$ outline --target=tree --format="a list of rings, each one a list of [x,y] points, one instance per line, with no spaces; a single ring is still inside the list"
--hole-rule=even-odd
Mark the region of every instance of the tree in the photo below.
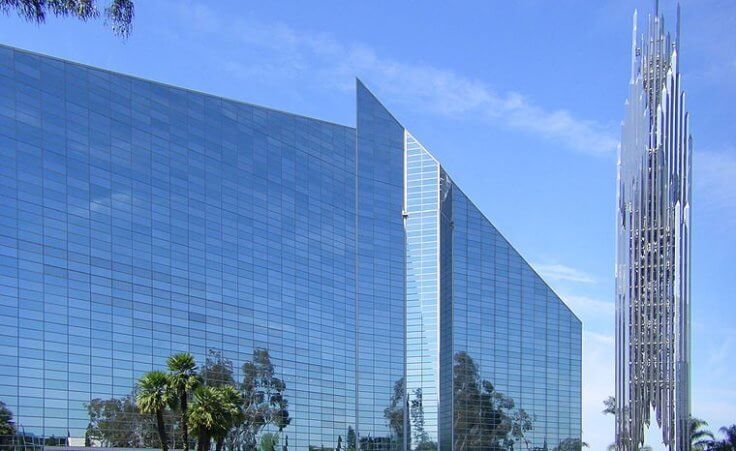
[[[614,396],[610,396],[603,401],[604,408],[601,412],[605,415],[611,415],[616,416],[616,401]],[[606,448],[610,451],[615,451],[616,447],[616,443],[612,443]],[[642,450],[646,450],[648,447],[645,446]],[[625,416],[625,411],[624,414]]]
[[[219,410],[219,414],[221,418],[220,427],[215,429],[212,435],[216,443],[216,451],[222,451],[225,439],[232,429],[243,421],[243,399],[241,393],[234,387],[230,385],[224,385],[216,388],[215,389],[220,400]]]
[[[359,444],[359,449],[362,451],[383,451],[391,449],[391,445],[392,439],[389,437],[372,437],[370,434],[366,437],[360,437]]]
[[[205,451],[209,450],[212,433],[213,430],[219,427],[216,423],[221,420],[217,416],[217,411],[219,400],[216,391],[216,387],[208,386],[201,386],[194,390],[193,401],[189,407],[188,417],[188,425],[192,432],[197,435],[197,451]]]
[[[355,451],[356,449],[356,436],[355,431],[352,426],[348,426],[347,437],[347,451]]]
[[[567,438],[560,442],[558,446],[553,449],[553,451],[580,451],[584,447],[586,448],[590,445],[578,439]]]
[[[510,434],[512,438],[512,444],[516,442],[526,442],[525,437],[526,433],[532,430],[534,420],[533,416],[529,415],[524,409],[521,408],[511,414],[511,429]],[[528,443],[526,443],[528,449]]]
[[[414,443],[416,443],[413,449],[428,451],[437,449],[437,443],[431,440],[429,435],[425,429],[425,423],[423,403],[423,390],[417,387],[414,391],[414,396],[410,403],[410,412],[412,431]]]
[[[414,395],[410,402],[410,410],[409,408],[412,430],[412,437],[415,444],[416,442],[416,447],[420,447],[424,443],[429,441],[429,437],[425,429],[425,424],[423,404],[423,392],[422,388],[416,388],[414,391]]]
[[[12,411],[7,406],[3,401],[0,401],[0,446],[11,445],[16,432],[16,429]]]
[[[704,429],[709,425],[706,421],[694,417],[690,417],[689,422],[689,432],[693,451],[705,451],[708,444],[713,441],[714,437],[711,431]]]
[[[402,377],[395,382],[390,400],[390,405],[384,411],[384,416],[388,423],[392,436],[392,441],[397,445],[393,447],[399,449],[403,448],[403,441],[405,425],[405,411],[409,409],[406,407],[407,400],[405,394],[406,393],[405,378]],[[350,441],[352,429],[348,429],[348,448],[351,447]],[[408,441],[411,441],[411,434],[409,434]]]
[[[459,352],[454,355],[453,376],[453,403],[454,449],[461,451],[481,448],[491,451],[500,451],[509,449],[518,441],[524,441],[525,433],[532,429],[534,419],[521,409],[516,410],[514,400],[497,390],[490,381],[481,379],[478,368],[472,358],[466,352]]]
[[[717,441],[713,440],[708,443],[707,451],[736,451],[736,424],[726,427],[721,427],[719,430],[720,433],[725,436],[723,440],[719,440]]]
[[[611,396],[610,396],[605,400],[603,401],[604,405],[604,408],[602,412],[604,414],[610,414],[615,416],[616,412],[616,404],[615,397]]]
[[[168,443],[164,419],[164,410],[174,402],[174,397],[170,388],[170,381],[168,375],[161,371],[152,371],[143,375],[139,380],[139,390],[136,399],[136,401],[141,413],[155,415],[157,425],[157,429],[162,451],[168,451]]]
[[[128,448],[139,447],[150,448],[160,446],[160,441],[156,418],[141,413],[136,404],[134,396],[129,394],[119,398],[104,399],[96,398],[85,404],[90,419],[85,434],[85,446],[92,446],[96,444],[106,447],[123,447]],[[164,413],[164,425],[172,425],[172,430],[166,432],[174,444],[181,441],[180,434],[180,428],[176,428],[178,421],[177,415],[173,411],[166,409]]]
[[[40,24],[45,22],[47,16],[51,14],[57,17],[73,17],[83,21],[97,19],[104,13],[105,22],[111,24],[114,33],[123,37],[128,37],[131,31],[134,14],[134,5],[132,0],[111,0],[108,6],[104,8],[104,12],[101,14],[96,0],[0,0],[0,11],[9,14],[14,10],[25,20]]]
[[[102,446],[117,448],[132,448],[141,446],[139,427],[138,410],[131,394],[119,399],[115,398],[105,400],[96,398],[85,404],[90,420],[86,433],[86,439],[100,442]]]
[[[260,451],[276,451],[276,447],[278,446],[279,438],[277,434],[271,433],[266,433],[261,436],[259,448]]]
[[[232,361],[224,357],[220,351],[210,349],[200,375],[201,379],[205,385],[217,387],[218,386],[227,385],[236,386],[233,376],[233,365]]]
[[[230,431],[242,418],[242,399],[240,394],[232,385],[223,385],[219,386],[201,386],[194,390],[194,398],[188,413],[188,423],[193,432],[197,434],[198,442],[197,451],[209,451],[211,440],[215,440],[218,451],[222,449],[225,437]]]
[[[242,365],[243,380],[239,387],[243,400],[243,419],[231,433],[229,441],[236,447],[248,449],[254,449],[258,443],[257,438],[259,433],[267,426],[272,426],[279,434],[290,424],[291,420],[288,409],[288,402],[284,395],[286,386],[282,379],[275,376],[275,370],[267,350],[263,349],[254,349],[253,354],[253,360]]]
[[[183,440],[183,447],[184,451],[189,451],[189,442],[187,418],[188,410],[188,400],[192,390],[199,384],[199,378],[197,374],[197,366],[194,357],[188,353],[179,353],[168,357],[167,364],[170,373],[169,378],[172,388],[176,396],[180,413],[180,424]]]

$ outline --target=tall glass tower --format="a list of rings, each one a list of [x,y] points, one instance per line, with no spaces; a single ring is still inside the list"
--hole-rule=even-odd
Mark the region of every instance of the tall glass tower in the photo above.
[[[688,423],[690,412],[690,240],[691,165],[692,143],[679,69],[680,33],[680,13],[677,8],[677,31],[674,39],[665,31],[664,20],[657,7],[654,15],[649,17],[647,31],[640,35],[637,29],[637,13],[634,13],[631,78],[618,165],[617,265],[616,272],[616,449],[623,451],[636,450],[644,441],[644,426],[650,424],[650,412],[652,408],[663,433],[663,443],[672,450],[689,451]]]

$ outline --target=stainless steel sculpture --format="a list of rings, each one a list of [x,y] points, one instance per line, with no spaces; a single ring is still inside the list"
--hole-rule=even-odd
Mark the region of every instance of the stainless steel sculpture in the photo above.
[[[663,442],[671,450],[690,451],[688,428],[690,409],[690,218],[692,141],[689,132],[689,117],[685,110],[685,95],[682,91],[679,69],[680,31],[680,13],[678,4],[676,34],[673,41],[664,28],[664,20],[658,10],[649,18],[647,34],[638,35],[636,11],[634,17],[630,89],[618,160],[618,187],[616,299],[616,450],[635,451],[643,444],[645,426],[649,426],[652,407],[663,433]]]

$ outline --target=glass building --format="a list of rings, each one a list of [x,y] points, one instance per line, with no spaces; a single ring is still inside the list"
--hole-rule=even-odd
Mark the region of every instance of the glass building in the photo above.
[[[581,436],[581,323],[455,184],[435,158],[358,81],[356,127],[348,127],[208,95],[0,46],[0,398],[13,413],[25,439],[61,446],[156,447],[156,438],[150,434],[150,419],[136,412],[133,399],[137,378],[147,371],[165,368],[165,359],[174,352],[191,351],[202,368],[231,369],[235,384],[243,378],[241,366],[265,349],[284,384],[291,422],[278,436],[283,450],[578,450]]]
[[[616,284],[616,451],[637,451],[644,443],[645,431],[651,423],[651,410],[655,412],[656,422],[662,430],[662,442],[669,450],[686,451],[691,450],[690,395],[690,293],[692,141],[680,70],[680,12],[678,4],[676,32],[672,37],[666,30],[663,17],[656,2],[655,12],[648,17],[646,29],[641,33],[634,13],[629,91],[618,162],[617,249]]]

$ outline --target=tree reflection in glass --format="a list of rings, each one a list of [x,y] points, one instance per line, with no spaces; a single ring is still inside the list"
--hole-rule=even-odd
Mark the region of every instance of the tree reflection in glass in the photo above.
[[[454,447],[455,451],[471,451],[475,450],[494,451],[505,451],[514,449],[516,443],[527,445],[524,434],[532,430],[534,418],[521,408],[516,410],[514,400],[505,394],[498,392],[490,381],[481,378],[476,364],[467,352],[457,352],[454,357],[453,376],[453,413]]]

